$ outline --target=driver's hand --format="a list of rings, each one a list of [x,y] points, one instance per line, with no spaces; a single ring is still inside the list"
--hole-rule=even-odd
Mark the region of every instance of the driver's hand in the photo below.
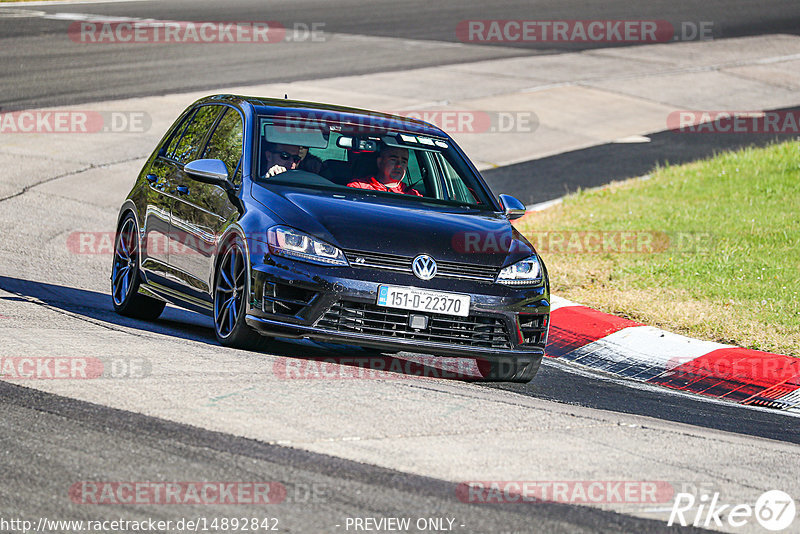
[[[288,170],[284,167],[279,165],[275,165],[269,169],[265,176],[266,177],[272,177],[287,171]]]

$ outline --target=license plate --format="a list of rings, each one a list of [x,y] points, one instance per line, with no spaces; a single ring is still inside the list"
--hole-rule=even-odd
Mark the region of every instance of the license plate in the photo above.
[[[408,287],[379,285],[377,302],[378,306],[449,315],[465,317],[469,316],[470,299],[469,295],[426,290]]]

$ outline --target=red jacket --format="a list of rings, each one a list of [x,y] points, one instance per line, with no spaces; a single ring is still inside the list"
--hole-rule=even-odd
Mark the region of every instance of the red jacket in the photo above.
[[[380,191],[404,194],[409,194],[418,196],[422,196],[419,192],[414,189],[409,187],[402,182],[397,182],[396,187],[390,187],[378,181],[374,176],[354,180],[348,183],[347,186],[357,188]]]

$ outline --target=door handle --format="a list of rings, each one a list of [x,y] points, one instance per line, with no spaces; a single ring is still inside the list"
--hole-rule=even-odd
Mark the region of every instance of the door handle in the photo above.
[[[189,188],[186,186],[178,186],[177,189],[177,193],[181,195],[185,195],[189,193]]]

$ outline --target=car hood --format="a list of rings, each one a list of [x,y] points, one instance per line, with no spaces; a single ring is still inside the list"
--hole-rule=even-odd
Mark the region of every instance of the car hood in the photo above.
[[[427,254],[438,260],[501,267],[527,257],[535,251],[523,236],[513,228],[504,215],[497,213],[430,204],[400,197],[392,198],[356,191],[333,191],[298,188],[272,184],[268,187],[255,183],[252,189],[253,198],[276,214],[290,226],[315,236],[343,249],[376,252],[407,256]]]

